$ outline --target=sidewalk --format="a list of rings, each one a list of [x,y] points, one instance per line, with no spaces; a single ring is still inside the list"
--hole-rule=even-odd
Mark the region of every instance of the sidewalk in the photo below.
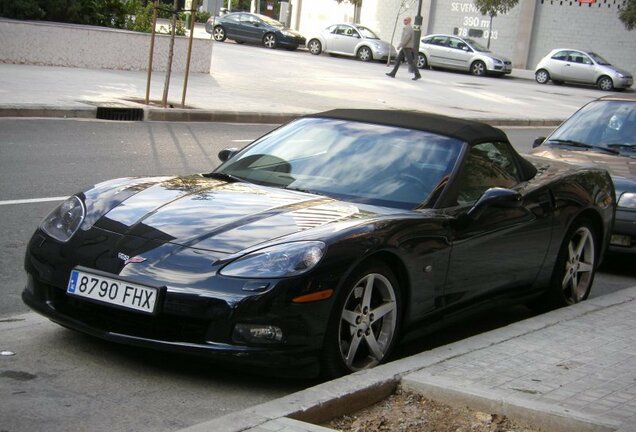
[[[549,432],[621,431],[633,432],[636,428],[636,286],[535,317],[492,331],[316,386],[280,399],[187,428],[180,432],[264,432],[278,431],[291,432],[330,431],[306,422],[323,423],[332,418],[370,405],[385,398],[400,384],[404,388],[423,393],[427,398],[452,405],[466,406],[489,413],[505,415],[512,419]]]
[[[190,74],[186,94],[186,109],[181,109],[184,75],[172,73],[168,98],[169,108],[160,108],[157,104],[163,97],[165,72],[152,72],[150,88],[150,105],[144,105],[148,73],[141,71],[96,70],[45,66],[0,64],[0,117],[41,117],[96,118],[97,107],[136,109],[143,110],[145,120],[174,121],[218,121],[256,123],[282,123],[302,115],[338,108],[398,109],[426,111],[484,121],[496,125],[556,126],[586,102],[599,95],[593,90],[571,96],[564,102],[554,103],[555,95],[537,97],[520,95],[516,101],[501,94],[510,94],[523,82],[524,92],[536,92],[532,71],[516,70],[507,78],[478,78],[466,74],[424,73],[423,80],[413,83],[406,72],[391,82],[384,75],[387,66],[378,63],[362,64],[355,60],[313,56],[307,53],[278,50],[266,52],[275,59],[272,65],[249,65],[249,59],[227,55],[246,47],[233,44],[215,45],[212,74]],[[297,70],[283,74],[275,69],[275,64],[293,62],[301,63]],[[321,68],[309,77],[300,71],[312,68]],[[450,85],[439,78],[455,80]]]

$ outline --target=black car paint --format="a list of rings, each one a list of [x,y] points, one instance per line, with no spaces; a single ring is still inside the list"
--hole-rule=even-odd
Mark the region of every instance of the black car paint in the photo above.
[[[240,42],[262,43],[263,39],[266,34],[271,33],[276,36],[277,46],[296,49],[299,46],[305,44],[305,38],[299,33],[286,27],[276,27],[262,21],[257,25],[241,20],[241,16],[251,16],[258,17],[256,15],[245,12],[239,12],[235,13],[231,13],[215,18],[214,22],[211,26],[213,30],[216,27],[221,27],[225,30],[226,38]],[[292,34],[293,36],[287,35]]]
[[[514,188],[522,195],[522,206],[507,208],[487,208],[477,220],[466,216],[469,207],[404,210],[344,203],[357,213],[356,217],[343,217],[303,230],[294,225],[271,222],[286,217],[295,210],[320,211],[320,206],[344,204],[311,194],[193,176],[184,178],[131,179],[129,188],[122,182],[107,183],[81,196],[88,204],[88,219],[96,221],[91,229],[79,231],[67,244],[55,241],[38,230],[30,240],[24,265],[30,279],[22,297],[29,306],[60,324],[112,341],[271,367],[302,367],[308,375],[318,371],[318,358],[333,305],[348,275],[361,263],[373,257],[388,263],[399,280],[404,299],[402,331],[417,334],[433,329],[425,324],[500,301],[521,301],[541,294],[550,280],[555,260],[570,222],[584,214],[598,225],[601,239],[600,252],[604,251],[614,211],[606,199],[613,194],[611,180],[604,170],[588,170],[540,158],[529,158],[537,169],[537,175]],[[70,271],[74,266],[88,267],[149,285],[162,281],[163,302],[157,317],[124,312],[113,314],[112,308],[78,300],[64,294]],[[280,279],[242,279],[223,276],[218,270],[236,257],[277,242],[320,239],[327,244],[327,255],[317,268],[302,276]],[[236,322],[273,323],[285,329],[286,338],[282,344],[249,346],[232,341],[232,329]],[[331,287],[337,293],[327,300],[294,305],[293,297]],[[224,210],[222,222],[203,217],[211,208]],[[146,257],[145,262],[125,264],[117,254]],[[173,232],[166,232],[166,227],[180,227]],[[91,201],[102,205],[90,207]]]

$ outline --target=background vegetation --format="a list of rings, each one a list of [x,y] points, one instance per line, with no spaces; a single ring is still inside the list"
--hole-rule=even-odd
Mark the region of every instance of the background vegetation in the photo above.
[[[145,32],[150,32],[152,28],[152,19],[154,2],[150,0],[0,0],[0,16],[8,18],[23,20],[39,20],[99,26]],[[174,5],[172,0],[161,0],[158,12],[158,17],[170,19],[172,15],[172,9]],[[180,11],[175,32],[180,35],[185,35],[186,13]],[[206,12],[197,12],[195,19],[199,22],[204,22],[209,18],[210,14]],[[184,8],[182,0],[179,8]]]

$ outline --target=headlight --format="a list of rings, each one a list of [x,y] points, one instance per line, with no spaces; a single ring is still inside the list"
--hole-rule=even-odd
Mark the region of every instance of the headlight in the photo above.
[[[296,36],[292,33],[288,31],[281,31],[282,34],[289,37],[293,37]]]
[[[493,59],[494,63],[497,64],[503,64],[503,62],[499,59],[495,59],[497,58]]]
[[[624,74],[621,73],[616,71],[615,74],[615,76],[619,78],[623,78],[625,77]]]
[[[296,276],[312,269],[319,263],[323,256],[326,248],[324,243],[316,241],[307,241],[277,245],[256,251],[238,259],[221,269],[220,274],[227,276],[238,277],[273,278]]]
[[[636,193],[628,193],[626,192],[621,195],[618,201],[618,207],[633,209],[636,209]]]
[[[73,196],[66,200],[45,218],[40,227],[47,235],[61,242],[66,242],[76,233],[83,221],[86,213],[83,202],[77,197]]]

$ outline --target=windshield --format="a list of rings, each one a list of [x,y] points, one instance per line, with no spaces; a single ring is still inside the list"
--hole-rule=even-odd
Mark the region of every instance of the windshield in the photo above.
[[[625,154],[633,155],[636,144],[636,101],[615,101],[608,100],[592,102],[577,112],[554,132],[547,140],[550,144],[557,144],[561,142],[566,145],[568,141],[581,143],[599,148],[615,150]]]
[[[609,62],[599,55],[593,52],[589,52],[587,53],[597,64],[602,65],[611,65]]]
[[[379,38],[372,30],[362,26],[358,26],[355,28],[359,31],[363,38],[374,39],[379,39]]]
[[[464,40],[469,43],[473,49],[479,52],[490,52],[490,50],[485,47],[478,42],[472,39],[468,39],[468,38]]]
[[[452,171],[463,143],[459,140],[422,131],[365,123],[322,118],[307,118],[298,120],[276,130],[260,139],[220,166],[215,172],[234,176],[242,180],[268,186],[298,190],[353,202],[408,209],[417,207],[426,201],[431,193]]]

